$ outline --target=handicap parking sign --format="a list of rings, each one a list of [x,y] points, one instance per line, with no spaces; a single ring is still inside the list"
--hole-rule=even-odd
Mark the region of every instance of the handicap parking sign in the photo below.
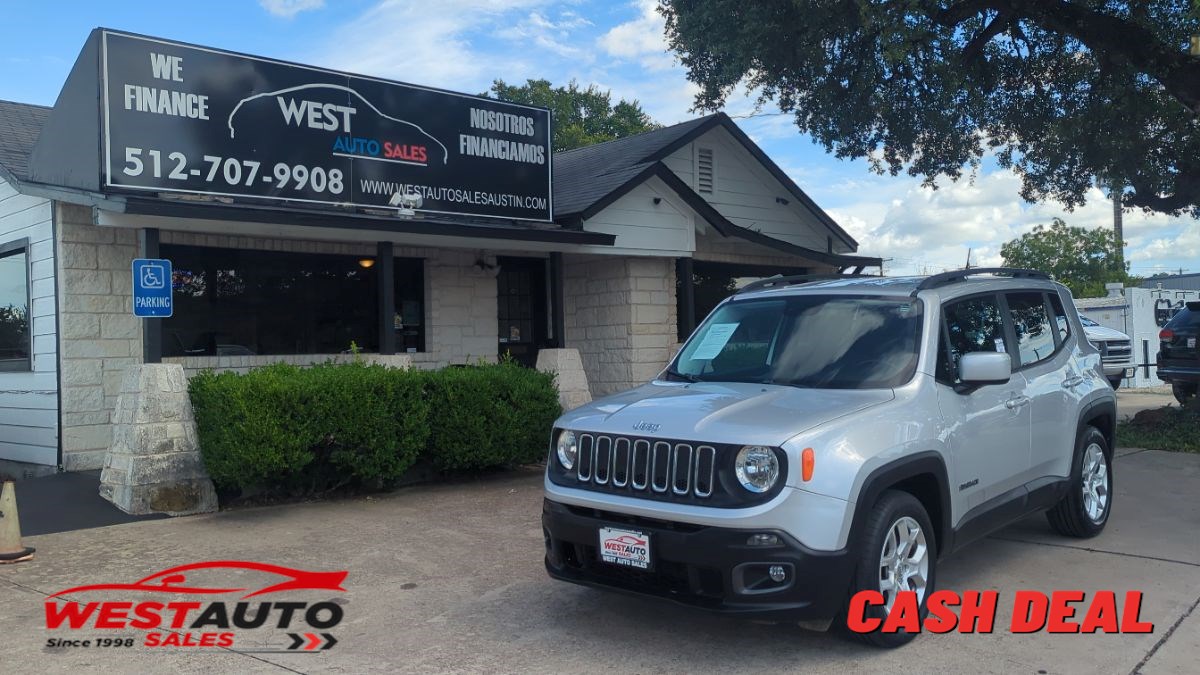
[[[164,259],[134,259],[132,263],[133,314],[138,317],[150,318],[155,317],[170,317],[173,313],[172,284],[172,272],[171,261]]]

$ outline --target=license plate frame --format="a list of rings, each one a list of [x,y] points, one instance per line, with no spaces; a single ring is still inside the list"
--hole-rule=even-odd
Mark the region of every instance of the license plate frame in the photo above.
[[[598,529],[598,557],[602,563],[639,571],[653,571],[652,545],[650,533],[631,529],[605,526]]]

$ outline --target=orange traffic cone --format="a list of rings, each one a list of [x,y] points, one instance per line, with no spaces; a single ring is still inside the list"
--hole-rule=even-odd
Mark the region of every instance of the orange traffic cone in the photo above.
[[[4,481],[0,493],[0,564],[19,562],[32,559],[35,548],[22,547],[18,513],[15,495],[15,487],[13,481]]]

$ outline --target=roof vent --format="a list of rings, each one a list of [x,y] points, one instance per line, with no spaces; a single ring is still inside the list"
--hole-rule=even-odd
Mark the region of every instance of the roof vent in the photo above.
[[[710,148],[701,148],[697,148],[697,191],[703,194],[712,194],[714,183],[714,163],[713,150]]]

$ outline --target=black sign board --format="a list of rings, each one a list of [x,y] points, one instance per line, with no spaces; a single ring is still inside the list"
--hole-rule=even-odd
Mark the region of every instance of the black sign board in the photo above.
[[[140,190],[368,207],[401,206],[420,212],[543,221],[551,220],[550,155],[550,116],[547,110],[104,30],[102,39],[103,107],[102,183],[109,190]]]

